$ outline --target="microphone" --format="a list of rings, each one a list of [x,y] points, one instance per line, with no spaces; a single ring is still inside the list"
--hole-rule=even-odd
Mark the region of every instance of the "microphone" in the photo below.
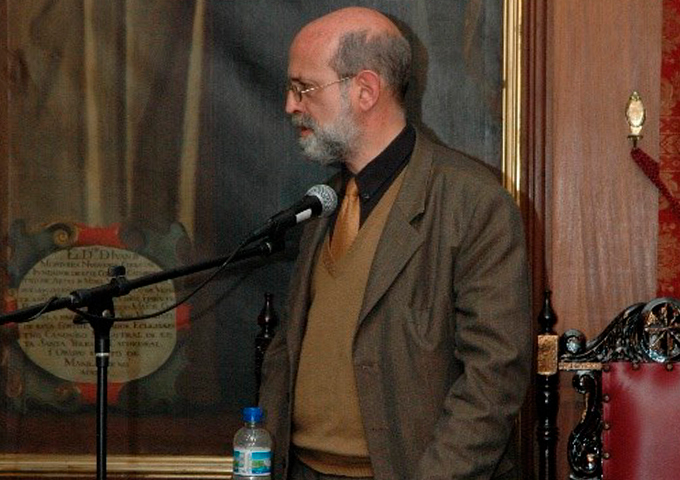
[[[302,199],[289,208],[284,210],[269,218],[265,224],[255,230],[249,235],[247,243],[266,236],[276,236],[280,235],[288,229],[313,217],[326,217],[332,214],[337,206],[338,200],[336,192],[329,186],[324,184],[319,184],[310,188]]]

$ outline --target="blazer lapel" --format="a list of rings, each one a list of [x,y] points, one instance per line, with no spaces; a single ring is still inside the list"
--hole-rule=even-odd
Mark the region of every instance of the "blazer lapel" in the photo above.
[[[384,227],[372,265],[364,298],[364,302],[359,317],[360,324],[388,289],[398,275],[423,242],[425,237],[415,228],[413,222],[424,210],[425,203],[432,162],[432,145],[417,131],[416,145],[407,169],[403,183]]]

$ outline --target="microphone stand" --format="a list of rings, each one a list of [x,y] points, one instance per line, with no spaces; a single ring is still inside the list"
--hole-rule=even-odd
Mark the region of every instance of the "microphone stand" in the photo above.
[[[108,273],[112,280],[107,284],[87,289],[76,290],[67,297],[54,298],[47,302],[0,315],[0,326],[9,323],[27,323],[48,312],[68,308],[87,308],[87,313],[100,317],[96,319],[84,318],[94,331],[94,351],[97,370],[96,423],[96,454],[97,480],[106,480],[106,447],[108,371],[110,352],[110,331],[115,322],[113,298],[123,296],[136,289],[217,267],[233,262],[260,256],[266,257],[283,250],[285,246],[282,235],[262,239],[259,243],[238,250],[233,256],[223,257],[191,265],[154,273],[131,280],[126,278],[124,266],[111,267]]]

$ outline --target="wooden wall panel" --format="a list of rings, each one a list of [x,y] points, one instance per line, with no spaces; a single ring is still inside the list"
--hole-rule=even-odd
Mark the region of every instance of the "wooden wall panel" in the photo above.
[[[631,159],[627,125],[624,114],[626,101],[633,90],[639,91],[649,112],[641,145],[653,157],[658,157],[661,17],[662,2],[650,2],[646,0],[563,0],[550,3],[553,32],[548,50],[551,88],[549,123],[552,131],[551,216],[548,256],[549,283],[554,292],[554,303],[563,327],[578,328],[589,336],[601,330],[618,312],[631,303],[650,299],[655,294],[656,282],[657,191]]]
[[[655,296],[657,253],[656,249],[658,196],[656,189],[630,158],[630,145],[624,113],[626,101],[633,90],[640,91],[648,114],[640,146],[652,156],[658,159],[662,2],[643,0],[561,0],[545,3],[547,28],[545,47],[545,172],[545,242],[546,284],[553,292],[553,303],[559,319],[556,329],[558,333],[576,327],[591,339],[625,307],[635,302],[649,300]],[[581,414],[581,400],[573,393],[570,373],[561,378],[559,423],[558,470],[560,480],[568,478],[565,443],[571,429]]]

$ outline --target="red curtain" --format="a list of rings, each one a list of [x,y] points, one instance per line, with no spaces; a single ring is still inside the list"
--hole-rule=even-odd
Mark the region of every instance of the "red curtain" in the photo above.
[[[661,84],[660,141],[659,165],[661,179],[675,199],[680,198],[680,0],[664,0],[663,13]],[[674,213],[668,200],[661,194],[659,200],[658,278],[657,292],[659,296],[680,296],[680,219]]]

